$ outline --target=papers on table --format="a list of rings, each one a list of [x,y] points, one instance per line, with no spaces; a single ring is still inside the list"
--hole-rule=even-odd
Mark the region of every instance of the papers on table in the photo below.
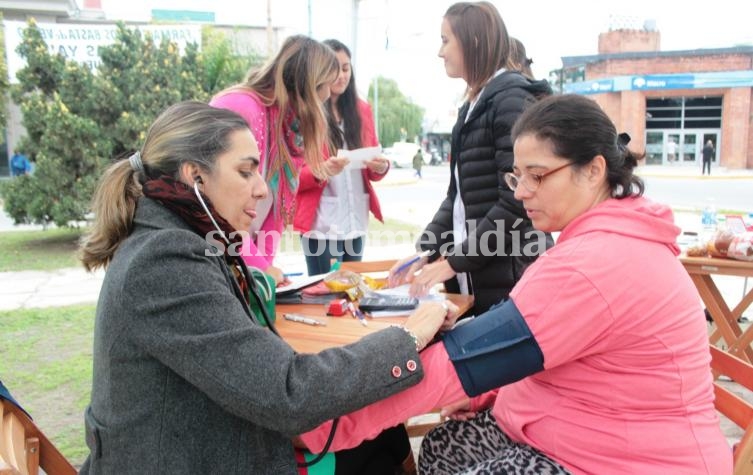
[[[327,273],[310,276],[303,276],[291,278],[291,283],[285,286],[277,287],[276,290],[276,296],[284,296],[301,290],[307,287],[314,285],[323,280]]]
[[[409,296],[410,284],[406,284],[392,288],[386,288],[375,291],[372,293],[391,296],[400,296],[402,297]],[[369,312],[369,315],[374,318],[384,317],[407,316],[411,314],[414,310],[385,310],[383,311],[377,311]],[[419,302],[432,301],[445,301],[445,296],[439,293],[436,289],[432,288],[429,293],[425,296],[418,298]]]
[[[339,149],[336,157],[344,158],[348,158],[350,162],[347,168],[366,168],[365,162],[371,159],[381,156],[382,152],[381,147],[376,146],[374,147],[369,147],[350,150]]]

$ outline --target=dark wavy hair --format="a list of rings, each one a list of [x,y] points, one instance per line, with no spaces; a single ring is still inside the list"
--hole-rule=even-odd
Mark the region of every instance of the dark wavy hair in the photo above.
[[[612,196],[619,199],[642,195],[645,189],[642,179],[632,173],[638,162],[645,155],[633,152],[626,147],[630,139],[626,133],[618,134],[612,121],[596,102],[583,96],[572,94],[546,97],[530,107],[519,117],[512,130],[513,141],[522,136],[531,135],[539,140],[548,140],[551,144],[553,153],[573,163],[575,168],[583,168],[599,155],[605,158],[607,170],[607,180]]]
[[[325,104],[328,113],[329,133],[330,142],[337,148],[343,148],[344,143],[350,150],[362,147],[361,135],[362,123],[358,110],[358,98],[355,81],[355,74],[351,65],[351,75],[350,80],[345,90],[338,98],[336,102],[330,97]],[[352,56],[348,47],[337,39],[328,39],[322,42],[329,46],[335,53],[344,51],[350,60]],[[343,122],[343,130],[340,129],[339,125],[335,122],[333,108],[336,108]]]

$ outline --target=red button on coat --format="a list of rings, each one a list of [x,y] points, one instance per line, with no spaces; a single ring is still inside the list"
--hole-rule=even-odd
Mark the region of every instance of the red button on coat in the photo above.
[[[406,364],[406,367],[408,371],[413,372],[417,369],[417,365],[415,361],[413,360],[408,360]]]
[[[393,377],[398,378],[401,376],[402,372],[401,368],[398,366],[393,366],[392,371],[392,373]]]

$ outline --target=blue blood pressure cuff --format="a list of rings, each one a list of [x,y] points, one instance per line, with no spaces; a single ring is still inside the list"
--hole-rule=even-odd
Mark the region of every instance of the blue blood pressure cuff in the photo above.
[[[467,395],[472,397],[519,380],[543,370],[543,353],[520,312],[512,300],[506,300],[465,324],[459,325],[442,337],[445,347]]]

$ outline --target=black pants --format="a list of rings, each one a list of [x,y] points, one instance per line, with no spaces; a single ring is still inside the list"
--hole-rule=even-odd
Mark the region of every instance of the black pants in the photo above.
[[[702,173],[703,175],[708,168],[708,175],[710,175],[711,160],[709,159],[703,159],[702,168]]]
[[[411,450],[410,441],[404,425],[400,424],[381,433],[375,439],[364,442],[355,448],[341,451],[335,453],[335,475],[394,475],[396,470],[408,456]]]

